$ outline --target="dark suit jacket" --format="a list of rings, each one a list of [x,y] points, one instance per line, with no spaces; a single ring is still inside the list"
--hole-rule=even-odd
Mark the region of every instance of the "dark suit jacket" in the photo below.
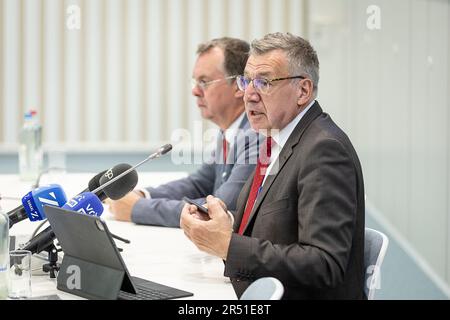
[[[258,197],[243,235],[233,233],[225,265],[225,276],[230,277],[238,298],[252,281],[262,277],[271,276],[278,278],[285,287],[284,299],[363,299],[364,273],[363,265],[364,243],[364,190],[361,166],[356,153],[348,137],[315,102],[299,122],[281,151],[278,160],[278,174],[268,176]],[[243,188],[238,199],[234,230],[238,230],[249,193],[252,180],[252,175]]]

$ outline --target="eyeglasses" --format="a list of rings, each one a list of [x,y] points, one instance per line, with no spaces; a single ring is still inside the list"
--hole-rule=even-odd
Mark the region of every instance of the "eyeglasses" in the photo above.
[[[220,81],[232,79],[236,78],[236,75],[232,75],[234,76],[229,76],[224,78],[207,81],[202,80],[198,81],[195,79],[191,79],[191,81],[192,89],[193,89],[198,86],[203,90],[207,87],[214,83],[220,82]]]
[[[240,75],[236,77],[238,87],[241,91],[245,91],[247,89],[251,82],[253,82],[253,85],[256,91],[260,93],[267,94],[269,90],[272,85],[272,82],[290,79],[300,78],[301,79],[305,79],[305,77],[303,76],[297,76],[278,78],[273,79],[259,78],[255,78],[251,79],[251,78],[244,76]]]

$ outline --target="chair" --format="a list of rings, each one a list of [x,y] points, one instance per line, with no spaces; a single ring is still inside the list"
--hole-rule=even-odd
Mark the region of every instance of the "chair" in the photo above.
[[[240,300],[280,300],[284,293],[284,287],[282,283],[278,279],[271,277],[265,277],[256,280],[246,289],[240,298]]]
[[[375,289],[379,289],[381,280],[380,273],[380,269],[386,253],[389,241],[388,237],[381,232],[370,228],[365,228],[365,237],[364,258],[365,280],[364,290],[366,295],[369,300],[373,300],[374,298]]]

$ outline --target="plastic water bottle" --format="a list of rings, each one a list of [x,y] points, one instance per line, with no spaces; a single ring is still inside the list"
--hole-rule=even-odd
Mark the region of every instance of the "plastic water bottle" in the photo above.
[[[9,220],[7,214],[3,212],[0,205],[0,299],[6,299],[8,295],[8,287],[9,281],[8,283],[9,261]]]
[[[23,126],[20,132],[19,139],[19,167],[21,180],[36,180],[42,170],[43,164],[42,132],[42,128],[38,121],[37,112],[33,110],[32,111],[25,113]]]

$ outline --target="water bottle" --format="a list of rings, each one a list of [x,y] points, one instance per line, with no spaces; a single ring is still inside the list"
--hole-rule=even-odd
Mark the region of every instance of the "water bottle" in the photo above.
[[[21,180],[29,181],[36,180],[42,170],[43,164],[42,132],[42,128],[38,120],[36,111],[32,110],[29,112],[25,113],[23,126],[20,132],[19,139],[19,167]]]
[[[7,298],[8,294],[8,283],[9,261],[9,220],[7,214],[3,212],[0,205],[0,300]]]

